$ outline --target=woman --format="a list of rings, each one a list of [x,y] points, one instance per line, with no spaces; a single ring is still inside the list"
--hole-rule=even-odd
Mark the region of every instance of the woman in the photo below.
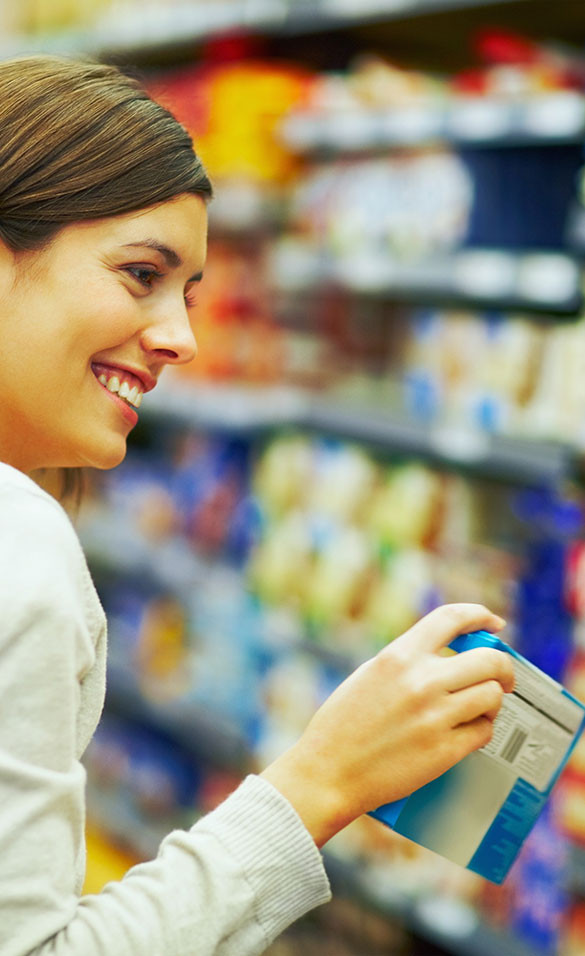
[[[490,740],[493,720],[513,680],[508,656],[483,649],[448,658],[437,653],[458,633],[479,628],[498,630],[504,623],[480,605],[459,605],[438,609],[353,674],[319,710],[298,742],[259,775],[251,775],[220,807],[188,831],[172,833],[162,844],[157,859],[139,866],[98,895],[79,898],[84,869],[84,773],[79,760],[99,720],[105,687],[105,619],[73,528],[61,506],[29,477],[39,468],[113,467],[122,461],[142,396],[155,387],[164,366],[192,361],[197,351],[190,320],[206,254],[206,207],[212,189],[184,129],[137,85],[110,66],[51,57],[31,57],[0,63],[0,717],[0,950],[3,955],[165,956],[258,954],[293,920],[330,897],[319,849],[329,838],[362,813],[407,794]]]

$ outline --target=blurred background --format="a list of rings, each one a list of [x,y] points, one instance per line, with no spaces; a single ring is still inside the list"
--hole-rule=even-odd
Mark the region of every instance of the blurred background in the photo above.
[[[249,770],[263,766],[298,736],[314,710],[346,673],[438,603],[480,600],[509,620],[505,638],[536,664],[585,699],[585,539],[583,477],[585,442],[585,320],[582,265],[585,248],[585,6],[578,0],[23,0],[0,3],[0,57],[31,51],[88,52],[136,72],[188,128],[214,183],[209,257],[195,315],[199,355],[193,366],[171,369],[144,403],[125,463],[111,473],[91,475],[77,524],[110,622],[110,666],[105,716],[88,753],[88,892],[155,852],[162,835],[214,807]],[[578,748],[504,886],[496,887],[364,818],[338,836],[325,851],[336,900],[297,924],[270,949],[271,956],[539,956],[582,956],[585,952],[585,747]]]

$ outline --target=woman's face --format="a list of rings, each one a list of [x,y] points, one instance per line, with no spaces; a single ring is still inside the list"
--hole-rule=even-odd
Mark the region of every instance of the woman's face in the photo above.
[[[135,213],[66,226],[42,252],[15,255],[0,243],[0,459],[26,472],[42,467],[73,466],[113,467],[125,457],[127,436],[138,420],[137,406],[143,393],[152,389],[165,365],[189,362],[197,352],[191,322],[195,295],[206,257],[207,212],[203,200],[187,193],[174,200]]]

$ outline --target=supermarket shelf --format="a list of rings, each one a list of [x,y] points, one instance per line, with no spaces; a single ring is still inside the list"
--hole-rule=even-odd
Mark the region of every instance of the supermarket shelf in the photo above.
[[[585,898],[585,846],[581,845],[573,844],[570,847],[570,867],[569,888],[572,893],[582,898]]]
[[[288,0],[217,0],[213,3],[176,2],[172,6],[161,1],[159,5],[151,4],[139,10],[136,4],[116,5],[110,17],[106,15],[90,26],[75,28],[42,35],[5,37],[0,44],[0,59],[26,52],[88,53],[101,55],[122,54],[134,54],[201,41],[232,30],[268,31],[278,29],[287,16]]]
[[[440,14],[475,9],[488,9],[505,4],[518,4],[519,0],[361,0],[321,0],[320,6],[310,0],[289,0],[289,14],[285,26],[294,31],[308,30],[312,32],[336,29],[343,25],[356,25],[367,22],[404,20],[432,14]],[[520,0],[528,4],[531,0]]]
[[[252,770],[253,762],[245,737],[235,725],[220,714],[188,700],[180,699],[156,700],[146,695],[142,689],[135,673],[130,667],[110,655],[107,682],[106,708],[111,712],[160,730],[168,734],[189,753],[216,766],[244,773]]]
[[[186,0],[169,5],[161,1],[159,5],[150,4],[137,15],[136,4],[116,5],[110,16],[104,15],[95,24],[37,35],[20,35],[2,38],[0,45],[0,59],[26,52],[69,52],[97,54],[138,53],[195,43],[222,33],[241,30],[286,35],[321,32],[381,21],[406,20],[423,15],[473,9],[490,9],[493,5],[527,3],[531,0],[362,0],[324,0],[318,5],[310,0],[217,0],[213,3],[192,3]]]
[[[136,856],[138,862],[154,858],[157,854],[160,843],[167,833],[158,832],[153,828],[138,820],[125,801],[115,795],[99,790],[90,782],[87,788],[87,812],[88,822],[116,844]]]
[[[449,104],[385,110],[360,110],[353,113],[344,112],[321,115],[301,112],[288,116],[281,127],[281,135],[288,147],[298,152],[355,152],[415,146],[437,141],[448,142],[459,146],[496,145],[506,146],[551,144],[581,142],[585,134],[585,96],[576,92],[567,91],[533,97],[521,103],[506,102],[496,98],[476,97]]]
[[[275,245],[272,261],[274,284],[283,293],[310,293],[329,284],[353,293],[369,295],[410,303],[483,308],[565,317],[578,316],[583,308],[582,267],[579,260],[565,252],[551,251],[531,252],[481,248],[460,250],[411,261],[405,261],[367,251],[354,253],[351,257],[335,259],[303,240],[288,238]]]
[[[469,429],[434,428],[396,417],[386,419],[376,410],[343,408],[337,404],[321,402],[312,410],[310,426],[321,431],[349,436],[386,448],[403,455],[413,455],[443,466],[459,467],[489,477],[518,483],[535,485],[555,483],[574,471],[576,458],[567,447],[555,442],[534,441],[490,435]]]
[[[384,876],[383,871],[379,872],[343,860],[330,853],[325,849],[325,861],[334,892],[347,893],[391,919],[400,921],[410,932],[455,956],[536,956],[533,950],[509,933],[493,928],[483,921],[469,905],[451,898],[442,898],[436,893],[430,894],[410,895],[403,890],[398,876]]]
[[[462,468],[485,476],[523,484],[537,485],[555,483],[579,470],[579,453],[562,442],[490,436],[483,432],[432,427],[393,413],[386,415],[378,408],[343,405],[343,401],[293,389],[201,385],[179,386],[175,384],[158,386],[141,408],[146,417],[169,419],[183,426],[227,430],[248,434],[285,426],[310,429],[372,444],[399,455],[411,455],[449,467]]]
[[[306,394],[297,389],[279,386],[260,388],[243,388],[237,385],[170,385],[162,381],[149,396],[149,401],[142,406],[142,412],[149,416],[168,418],[180,424],[195,427],[200,426],[217,430],[234,431],[239,433],[256,432],[263,429],[296,424],[303,421],[307,413],[308,401]]]
[[[431,901],[425,904],[419,904],[414,907],[410,924],[412,931],[418,935],[446,949],[455,956],[500,956],[504,953],[508,956],[535,956],[535,950],[505,931],[494,929],[481,921],[465,935],[457,936],[447,929],[443,930],[441,924],[441,911]]]
[[[143,538],[129,520],[122,520],[108,509],[101,509],[90,515],[85,514],[78,522],[77,529],[85,551],[94,567],[114,571],[119,575],[149,582],[153,586],[169,592],[186,601],[192,596],[193,589],[203,585],[206,574],[207,562],[199,558],[188,543],[177,537],[159,541],[155,544]]]
[[[242,572],[219,558],[212,559],[199,557],[191,545],[184,544],[178,536],[154,544],[144,540],[130,522],[123,522],[105,507],[78,526],[78,532],[92,571],[145,582],[155,590],[161,590],[188,604],[197,588],[204,588],[209,582],[210,575],[220,574],[225,582],[231,577],[240,581]],[[276,630],[275,645],[279,650],[292,649],[309,654],[340,672],[349,672],[363,662],[363,655],[341,650],[331,644],[321,643],[310,639],[299,621],[298,628],[287,628],[286,639],[283,639],[282,628],[278,621],[273,626],[267,625],[268,636]],[[127,681],[132,687],[132,699],[135,703],[139,697],[139,709],[147,705],[140,690],[125,664],[121,662],[114,675],[114,694],[122,682]]]

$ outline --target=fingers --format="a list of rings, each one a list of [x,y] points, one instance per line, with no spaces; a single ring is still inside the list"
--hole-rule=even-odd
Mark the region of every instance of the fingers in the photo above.
[[[480,717],[485,717],[491,722],[495,719],[500,709],[504,692],[501,683],[496,680],[488,680],[463,689],[451,694],[449,699],[450,717],[454,727],[472,723]]]
[[[462,724],[453,731],[456,741],[456,754],[455,752],[453,763],[457,762],[462,759],[470,753],[485,746],[490,742],[493,732],[493,721],[487,717],[482,715],[469,722]]]
[[[454,638],[460,634],[478,630],[499,631],[505,623],[502,618],[494,614],[482,605],[476,604],[450,604],[435,609],[419,621],[403,635],[395,640],[394,644],[407,642],[413,649],[430,652],[437,651],[449,644]]]
[[[484,681],[493,680],[498,681],[505,692],[513,691],[514,684],[514,670],[512,658],[508,653],[485,647],[466,651],[445,659],[443,672],[446,683],[446,689],[452,692]]]

